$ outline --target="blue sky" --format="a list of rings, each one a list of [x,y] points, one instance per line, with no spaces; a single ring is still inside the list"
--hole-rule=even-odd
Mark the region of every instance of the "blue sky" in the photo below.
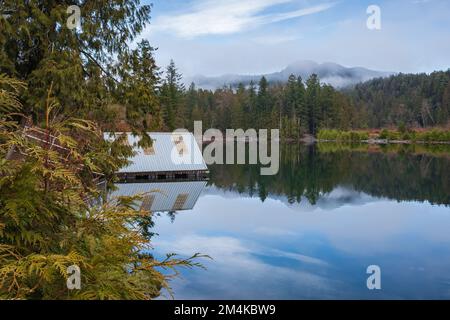
[[[443,0],[299,0],[153,0],[152,22],[141,35],[159,48],[156,55],[158,64],[164,67],[172,57],[185,76],[202,75],[217,75],[229,73],[256,74],[278,71],[296,60],[313,60],[319,62],[335,62],[347,66],[361,66],[378,70],[400,72],[426,72],[450,69],[450,1]],[[366,12],[368,6],[374,4],[381,8],[381,30],[370,30],[365,26],[369,16]]]

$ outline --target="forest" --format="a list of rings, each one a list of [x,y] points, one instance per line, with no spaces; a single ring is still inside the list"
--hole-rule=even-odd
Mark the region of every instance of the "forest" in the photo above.
[[[307,80],[291,75],[285,84],[276,83],[271,85],[263,76],[259,82],[246,87],[241,84],[235,89],[225,86],[214,91],[197,89],[193,83],[186,91],[181,83],[172,79],[182,79],[172,62],[167,69],[167,74],[172,75],[163,82],[163,87],[173,87],[172,91],[179,95],[167,95],[167,88],[161,92],[162,106],[170,104],[171,108],[178,108],[176,114],[178,119],[172,120],[171,115],[167,114],[165,123],[173,123],[180,127],[192,128],[193,121],[201,119],[206,125],[217,128],[279,128],[283,138],[298,139],[305,134],[317,135],[321,129],[353,130],[404,127],[408,129],[419,129],[435,127],[447,127],[450,120],[450,71],[428,74],[400,74],[385,78],[376,79],[342,90],[337,90],[331,86],[321,83],[314,73]]]
[[[205,257],[196,253],[181,253],[188,256],[179,257],[169,253],[161,262],[150,255],[151,213],[136,207],[139,196],[107,202],[95,183],[101,177],[110,188],[114,182],[114,173],[126,163],[132,149],[119,140],[108,142],[103,139],[103,131],[129,131],[145,137],[148,131],[192,128],[194,120],[204,120],[203,128],[280,128],[282,137],[299,140],[304,134],[317,135],[321,129],[349,130],[396,126],[423,128],[448,125],[450,114],[450,71],[416,75],[399,75],[384,79],[376,79],[342,91],[323,83],[313,73],[307,80],[291,75],[285,84],[269,84],[265,78],[247,87],[240,85],[237,89],[225,87],[213,91],[198,89],[193,83],[186,88],[181,74],[173,61],[165,69],[158,66],[155,59],[156,48],[146,40],[137,40],[150,21],[152,7],[135,0],[73,1],[82,7],[82,19],[79,28],[73,29],[66,25],[68,1],[28,1],[4,0],[0,4],[0,299],[151,299],[159,296],[162,290],[170,291],[169,279],[178,274],[177,267],[201,267],[197,259]],[[81,267],[82,289],[78,291],[67,291],[67,266],[76,265]],[[312,201],[317,197],[317,186],[304,188],[302,176],[291,176],[296,179],[295,190],[288,191],[290,196],[297,197],[308,192]],[[29,127],[39,129],[44,135],[41,143],[24,138],[24,130]],[[448,203],[448,197],[436,193],[435,203]],[[427,190],[421,195],[404,194],[405,198],[425,199]],[[261,188],[277,188],[261,182]],[[92,199],[102,199],[100,205]],[[262,197],[268,192],[260,190]],[[55,150],[55,140],[60,148]],[[325,168],[334,173],[335,168]]]

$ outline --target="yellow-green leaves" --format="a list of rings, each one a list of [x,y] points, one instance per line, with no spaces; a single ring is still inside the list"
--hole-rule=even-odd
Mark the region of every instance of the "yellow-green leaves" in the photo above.
[[[94,181],[99,175],[104,178],[111,178],[115,171],[126,162],[126,156],[130,148],[119,144],[106,142],[93,122],[76,119],[59,119],[51,115],[58,107],[48,109],[48,121],[45,128],[12,129],[8,126],[0,126],[2,156],[12,147],[20,156],[9,160],[1,158],[0,166],[0,298],[13,299],[150,299],[159,295],[162,288],[169,289],[169,277],[158,271],[162,268],[173,270],[179,266],[191,267],[198,266],[197,255],[187,259],[179,259],[171,254],[163,261],[157,261],[148,253],[151,249],[150,234],[147,229],[152,225],[150,212],[139,209],[140,196],[115,199],[109,202],[100,201],[100,190],[96,190]],[[79,271],[80,290],[68,287],[69,271],[74,268]],[[9,104],[6,98],[0,105]]]

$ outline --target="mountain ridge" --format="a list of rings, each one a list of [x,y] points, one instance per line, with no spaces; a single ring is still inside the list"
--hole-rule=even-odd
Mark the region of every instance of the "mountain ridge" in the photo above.
[[[343,88],[347,87],[376,78],[389,76],[395,74],[394,72],[377,71],[362,67],[346,67],[336,63],[330,62],[319,63],[309,60],[299,60],[290,64],[280,71],[271,73],[250,75],[234,74],[226,74],[218,76],[211,76],[197,75],[187,79],[188,84],[192,82],[199,88],[213,90],[225,86],[237,87],[241,83],[247,86],[251,82],[258,83],[261,77],[265,76],[269,82],[282,83],[286,82],[288,78],[291,74],[302,77],[305,80],[313,73],[317,74],[322,83],[327,83],[337,88]]]

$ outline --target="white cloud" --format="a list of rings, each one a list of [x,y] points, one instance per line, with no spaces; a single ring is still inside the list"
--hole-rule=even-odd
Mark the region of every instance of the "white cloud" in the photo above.
[[[343,286],[341,282],[323,275],[322,270],[329,267],[327,263],[321,260],[301,254],[279,250],[273,250],[241,239],[224,236],[203,236],[196,234],[189,234],[181,237],[163,241],[155,238],[155,248],[158,248],[158,252],[181,252],[185,253],[198,252],[210,255],[214,260],[207,260],[199,261],[208,268],[204,270],[195,269],[185,279],[176,278],[171,284],[177,299],[253,299],[257,298],[278,299],[287,297],[286,287],[293,291],[297,288],[305,289],[300,296],[304,298],[310,298],[315,297],[330,298],[337,295],[337,288]],[[296,260],[304,264],[310,264],[314,269],[303,266],[292,268],[277,265],[261,258],[261,256],[277,258],[282,257]]]
[[[310,7],[289,12],[281,13],[279,14],[267,15],[259,18],[264,22],[277,22],[281,21],[300,17],[317,13],[328,10],[336,5],[336,3],[326,3],[311,7]]]
[[[152,26],[152,31],[165,31],[173,33],[182,38],[193,38],[198,36],[207,35],[233,34],[247,29],[251,29],[263,25],[300,17],[317,13],[327,10],[333,7],[336,3],[325,3],[296,10],[279,13],[261,14],[263,11],[276,5],[284,4],[292,2],[294,0],[217,0],[213,1],[209,0],[203,0],[192,7],[189,11],[175,15],[171,14],[158,17]]]

